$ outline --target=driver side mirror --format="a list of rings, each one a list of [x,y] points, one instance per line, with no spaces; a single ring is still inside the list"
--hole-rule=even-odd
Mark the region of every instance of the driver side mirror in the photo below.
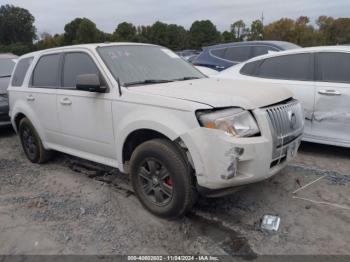
[[[77,76],[76,85],[76,89],[79,90],[93,92],[104,92],[105,90],[105,88],[101,88],[101,85],[99,77],[97,74],[82,74]]]

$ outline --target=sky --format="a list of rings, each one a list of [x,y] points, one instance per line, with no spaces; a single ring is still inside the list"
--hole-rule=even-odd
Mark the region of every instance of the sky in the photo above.
[[[199,20],[210,19],[217,27],[220,31],[229,30],[230,24],[242,18],[248,24],[264,15],[264,24],[274,21],[283,17],[289,17],[294,19],[302,15],[309,16],[313,22],[319,15],[324,15],[336,17],[350,17],[350,0],[291,0],[287,1],[279,0],[0,0],[0,5],[6,4],[10,4],[28,9],[35,18],[35,25],[39,34],[43,32],[47,32],[51,34],[60,33],[64,32],[64,25],[77,17],[85,17],[91,19],[96,24],[99,29],[110,33],[114,31],[118,23],[126,21],[131,22],[136,25],[150,25],[159,20],[166,23],[173,23],[181,25],[188,29],[194,20]]]

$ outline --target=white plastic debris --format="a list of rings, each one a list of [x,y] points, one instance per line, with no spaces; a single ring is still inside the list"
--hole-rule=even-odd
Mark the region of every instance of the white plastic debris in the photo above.
[[[280,217],[271,215],[264,215],[263,220],[262,218],[261,228],[266,230],[273,231],[278,231],[278,230],[280,223]]]

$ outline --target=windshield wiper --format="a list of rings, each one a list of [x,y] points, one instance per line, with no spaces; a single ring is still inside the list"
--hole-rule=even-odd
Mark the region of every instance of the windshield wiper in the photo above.
[[[0,76],[0,78],[4,78],[11,77],[11,75],[4,75]]]
[[[176,79],[173,79],[173,81],[182,81],[189,80],[200,79],[200,77],[190,76],[186,77],[184,77]]]
[[[173,80],[157,79],[146,79],[148,80],[136,81],[132,82],[124,83],[124,86],[127,87],[135,85],[152,84],[162,83],[173,82]]]

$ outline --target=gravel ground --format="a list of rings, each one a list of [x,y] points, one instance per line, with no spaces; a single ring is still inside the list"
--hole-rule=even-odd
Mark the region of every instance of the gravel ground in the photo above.
[[[62,154],[57,154],[53,160],[42,166],[32,164],[26,159],[15,134],[10,129],[1,129],[0,134],[0,254],[97,254],[101,255],[124,254],[209,254],[247,255],[254,258],[257,254],[350,254],[350,150],[341,148],[304,143],[296,160],[277,175],[266,181],[248,186],[234,195],[217,199],[200,199],[192,212],[180,220],[172,221],[158,219],[143,209],[130,188],[128,177],[110,168]],[[268,232],[260,229],[260,221],[264,214],[280,215],[282,224],[277,232]],[[295,190],[318,178],[322,179],[293,195]]]

